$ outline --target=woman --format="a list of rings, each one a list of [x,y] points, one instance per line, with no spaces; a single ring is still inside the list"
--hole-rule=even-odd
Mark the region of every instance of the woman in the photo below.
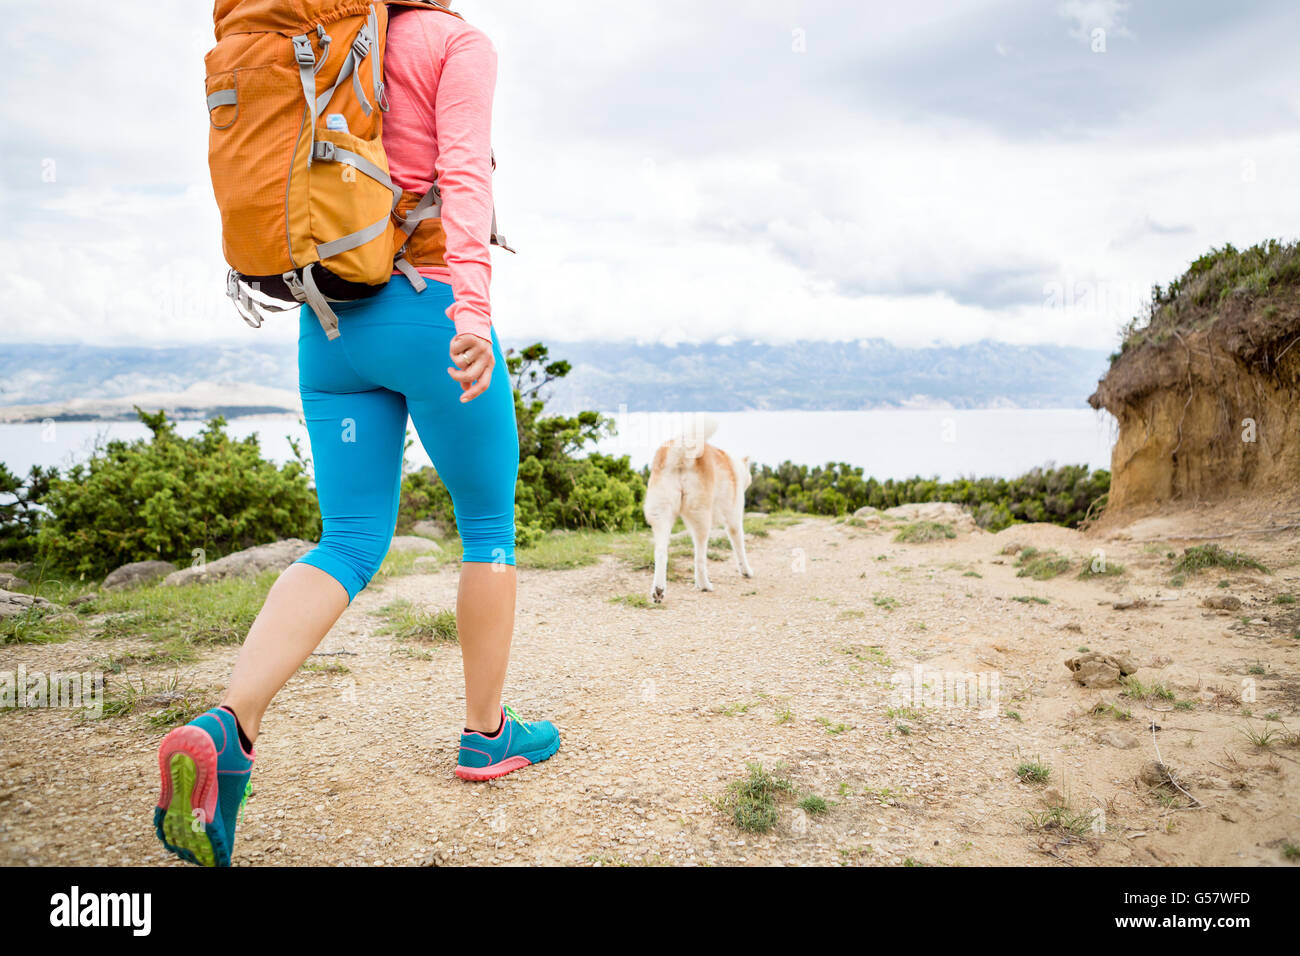
[[[514,499],[519,451],[512,392],[490,316],[490,236],[492,224],[490,125],[497,56],[486,36],[457,17],[432,10],[409,9],[393,16],[388,26],[385,77],[390,109],[384,121],[383,140],[394,182],[423,195],[439,172],[446,267],[420,267],[428,286],[420,294],[404,279],[390,282],[374,297],[336,306],[341,336],[331,342],[306,306],[300,317],[299,361],[300,387],[323,520],[321,544],[280,575],[247,635],[222,704],[164,738],[159,755],[163,791],[155,815],[155,831],[169,850],[194,863],[228,866],[240,809],[248,791],[260,724],[271,699],[303,663],[383,561],[395,526],[408,412],[453,502],[464,553],[457,600],[457,625],[464,666],[466,713],[456,774],[466,780],[487,780],[551,757],[559,747],[559,735],[551,722],[525,722],[501,702],[513,627],[515,602]],[[452,362],[443,376],[434,363],[445,353]]]

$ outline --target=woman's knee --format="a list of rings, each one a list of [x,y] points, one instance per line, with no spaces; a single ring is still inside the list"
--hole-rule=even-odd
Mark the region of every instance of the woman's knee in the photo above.
[[[464,516],[457,514],[457,526],[462,544],[462,562],[515,565],[515,527],[513,509],[508,514],[487,516]]]
[[[381,542],[375,536],[342,536],[328,533],[323,534],[318,546],[299,560],[322,570],[334,577],[346,590],[350,601],[367,586],[382,565],[386,556],[391,537]]]

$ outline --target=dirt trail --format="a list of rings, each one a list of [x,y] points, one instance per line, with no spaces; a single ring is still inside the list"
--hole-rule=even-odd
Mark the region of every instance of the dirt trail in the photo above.
[[[351,673],[299,673],[278,698],[263,727],[253,792],[235,849],[238,864],[621,863],[792,864],[1278,864],[1283,842],[1300,843],[1300,748],[1258,750],[1241,731],[1300,726],[1300,613],[1271,601],[1280,592],[1300,593],[1300,535],[1251,536],[1238,543],[1275,570],[1273,576],[1205,572],[1172,589],[1165,550],[1182,550],[1168,526],[1157,544],[1035,525],[917,545],[895,543],[890,534],[812,519],[748,540],[756,579],[742,580],[730,560],[714,564],[712,594],[671,579],[666,607],[655,609],[611,603],[611,597],[648,592],[651,576],[612,559],[578,570],[522,572],[516,644],[506,697],[525,717],[551,717],[562,730],[563,747],[551,761],[488,784],[468,785],[452,775],[462,705],[458,648],[407,644],[374,633],[383,622],[372,613],[400,598],[435,608],[453,605],[455,569],[388,579],[360,596],[319,649]],[[0,863],[173,864],[150,832],[158,732],[137,718],[82,721],[62,710],[0,713]],[[711,801],[754,760],[784,769],[799,793],[819,794],[833,805],[811,816],[784,801],[776,828],[763,836],[741,832]],[[1000,697],[991,715],[971,706],[899,710],[891,677],[918,665],[926,672],[998,673]],[[1079,648],[1133,651],[1143,682],[1163,681],[1191,705],[1128,699],[1075,685],[1062,662]],[[1015,558],[999,553],[1011,543],[1056,549],[1080,560],[1098,547],[1128,568],[1124,576],[1085,581],[1068,574],[1042,582],[1016,577]],[[1036,757],[1053,768],[1048,786],[1103,825],[1078,838],[1032,826],[1029,811],[1044,810],[1046,789],[1019,781],[1016,764]],[[79,670],[106,652],[103,640],[3,648],[5,668]],[[1156,748],[1199,806],[1188,808],[1134,781]],[[220,686],[236,651],[223,647],[184,669],[190,683]],[[1200,600],[1210,595],[1237,595],[1246,605],[1235,616],[1203,609]],[[1102,699],[1132,710],[1131,721],[1087,714]],[[1099,739],[1114,730],[1133,735],[1137,745],[1122,750]],[[1254,679],[1256,702],[1227,700]],[[1119,599],[1146,598],[1146,608],[1115,610]]]

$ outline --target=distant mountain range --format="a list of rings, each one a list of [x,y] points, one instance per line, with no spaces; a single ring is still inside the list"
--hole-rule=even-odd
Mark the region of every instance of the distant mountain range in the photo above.
[[[548,408],[560,413],[592,408],[604,411],[741,411],[751,409],[847,410],[877,408],[1081,408],[1108,365],[1105,351],[1055,346],[1017,346],[987,340],[969,345],[902,348],[878,339],[843,342],[806,341],[781,344],[750,342],[674,346],[582,341],[548,343],[551,360],[565,359],[574,367],[568,377],[550,387]],[[20,344],[0,347],[0,421],[131,419],[133,403],[166,408],[177,417],[297,414],[296,350],[292,342],[241,346],[114,347]],[[531,343],[506,341],[506,349]]]

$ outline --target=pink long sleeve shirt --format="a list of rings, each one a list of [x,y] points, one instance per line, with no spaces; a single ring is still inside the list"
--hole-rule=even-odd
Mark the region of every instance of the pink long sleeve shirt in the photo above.
[[[485,34],[459,18],[436,11],[406,10],[392,17],[387,33],[384,71],[390,108],[383,122],[383,140],[393,181],[404,189],[425,193],[437,178],[442,200],[442,223],[446,236],[445,267],[419,267],[420,274],[451,285],[455,302],[446,311],[458,331],[490,339],[490,235],[493,210],[490,127],[497,65],[496,51]]]

